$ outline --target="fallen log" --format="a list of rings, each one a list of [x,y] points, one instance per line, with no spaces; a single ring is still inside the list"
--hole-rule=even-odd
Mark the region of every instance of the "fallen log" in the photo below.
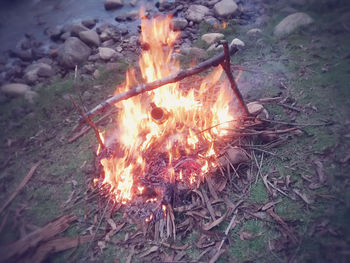
[[[187,69],[178,71],[178,72],[169,76],[155,81],[150,83],[142,84],[127,91],[116,95],[99,104],[94,108],[86,113],[85,114],[86,117],[92,117],[104,111],[116,103],[120,101],[125,100],[138,95],[144,92],[150,91],[165,85],[171,83],[177,82],[187,77],[197,74],[206,70],[212,67],[218,66],[220,64],[224,61],[226,57],[224,51],[218,55],[198,64],[194,67]],[[238,51],[237,47],[233,46],[228,49],[230,55],[234,54]],[[78,125],[74,130],[78,130],[81,124],[85,123],[85,118],[81,117]]]

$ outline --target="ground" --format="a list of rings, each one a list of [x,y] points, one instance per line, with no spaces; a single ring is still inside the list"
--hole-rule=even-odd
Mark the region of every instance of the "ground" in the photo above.
[[[266,6],[271,17],[267,25],[263,27],[263,34],[257,37],[249,37],[244,33],[252,27],[229,23],[226,29],[217,29],[229,40],[237,36],[247,44],[230,61],[243,67],[244,71],[239,83],[247,101],[276,96],[288,97],[287,103],[297,110],[286,109],[275,103],[266,103],[265,106],[273,120],[300,124],[301,133],[297,135],[280,135],[286,140],[278,146],[264,151],[256,151],[250,165],[261,164],[260,174],[254,170],[257,179],[250,187],[249,193],[244,202],[244,207],[257,209],[270,202],[275,202],[274,211],[292,230],[299,242],[285,244],[285,229],[266,216],[261,218],[245,215],[229,233],[230,241],[225,252],[217,262],[348,262],[350,258],[350,227],[348,219],[350,215],[350,183],[349,179],[350,139],[350,91],[349,87],[350,67],[350,40],[348,28],[344,27],[344,15],[350,11],[350,5],[339,8],[323,9],[318,6],[305,6],[305,11],[315,18],[314,23],[282,39],[277,39],[272,36],[273,27],[285,16],[273,10],[279,10],[279,6]],[[82,94],[85,108],[90,109],[113,92],[117,84],[123,81],[125,71],[130,65],[123,65],[122,69],[115,72],[104,72],[97,81],[78,82],[79,86],[75,85],[73,76],[55,80],[49,85],[37,88],[40,94],[39,101],[32,106],[19,98],[0,105],[1,110],[0,123],[2,131],[0,135],[0,204],[4,203],[34,164],[41,161],[33,177],[10,205],[2,213],[0,227],[0,246],[14,241],[60,215],[72,213],[79,218],[63,235],[74,236],[92,233],[102,216],[98,198],[92,200],[76,200],[87,190],[93,169],[93,161],[97,143],[92,131],[73,143],[66,142],[72,135],[72,129],[79,116],[66,94],[70,93],[80,102],[78,94]],[[96,250],[95,260],[106,262],[125,262],[130,252],[130,248],[107,243],[105,249],[95,243],[88,243],[75,250],[50,255],[49,262],[83,261],[89,257],[91,250]],[[202,251],[195,244],[201,234],[195,229],[187,238],[176,242],[177,247],[188,243],[191,248],[184,250],[186,260],[195,260]],[[278,187],[286,187],[287,196],[267,188],[263,179],[266,175],[277,182],[284,181]],[[129,225],[116,234],[115,241],[122,240],[135,226]],[[218,233],[224,232],[231,218],[227,218],[222,224],[211,230]],[[144,262],[151,259],[135,255],[132,262]],[[122,222],[122,214],[115,213],[111,217],[117,222]],[[202,31],[206,32],[209,26],[201,24]],[[236,202],[239,197],[232,195],[232,203]],[[107,228],[104,221],[100,229]],[[199,41],[195,44],[202,47],[203,43]]]

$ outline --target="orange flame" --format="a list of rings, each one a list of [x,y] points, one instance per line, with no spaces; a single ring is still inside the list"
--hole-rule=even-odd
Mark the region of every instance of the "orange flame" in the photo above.
[[[131,201],[134,195],[143,193],[144,189],[138,178],[146,172],[147,161],[146,157],[148,151],[167,152],[170,167],[181,156],[180,149],[188,155],[192,154],[204,145],[208,149],[202,153],[200,174],[191,173],[189,178],[185,178],[185,174],[181,170],[176,177],[174,169],[169,169],[168,181],[185,180],[195,186],[199,178],[203,178],[210,169],[216,166],[215,140],[224,136],[228,135],[227,130],[231,124],[229,122],[237,118],[229,104],[234,100],[232,91],[227,80],[221,80],[223,71],[222,67],[218,66],[206,77],[199,83],[194,82],[192,88],[187,92],[181,89],[179,82],[168,84],[160,88],[120,102],[117,106],[120,108],[117,120],[118,128],[115,132],[118,138],[118,156],[113,156],[109,158],[102,158],[100,162],[103,167],[104,173],[103,184],[111,185],[111,192],[116,201],[124,203]],[[142,52],[139,63],[144,82],[151,82],[170,75],[180,70],[179,62],[174,59],[173,52],[174,41],[179,37],[180,32],[170,30],[171,16],[167,17],[158,17],[151,20],[141,19],[141,42],[145,48]],[[126,83],[118,89],[118,93],[128,90],[138,84],[134,70],[130,69],[126,75]],[[159,116],[164,119],[157,122],[152,119],[152,109],[159,111]],[[150,203],[158,199],[149,199]],[[162,212],[166,211],[165,205]],[[149,217],[146,221],[153,219]]]

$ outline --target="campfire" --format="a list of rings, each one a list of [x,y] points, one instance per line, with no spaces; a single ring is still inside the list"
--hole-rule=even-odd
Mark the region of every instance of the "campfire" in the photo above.
[[[145,221],[156,220],[165,215],[166,211],[166,206],[172,202],[174,188],[184,190],[197,188],[209,173],[217,168],[219,153],[217,149],[217,144],[227,142],[232,136],[228,129],[233,128],[242,115],[228,79],[223,77],[224,68],[219,64],[205,77],[192,77],[190,82],[176,82],[167,84],[158,89],[146,92],[114,105],[118,108],[117,129],[107,132],[100,132],[101,140],[104,146],[100,145],[97,151],[98,161],[100,168],[100,177],[95,179],[96,185],[109,187],[110,195],[114,202],[125,204],[134,204],[142,202],[146,206],[150,206],[150,211],[143,215]],[[171,17],[158,17],[151,20],[143,18],[141,24],[141,44],[143,48],[139,62],[143,82],[150,83],[169,76],[180,71],[179,61],[174,58],[174,43],[180,32],[171,30]],[[116,88],[116,93],[125,92],[140,84],[135,75],[135,70],[131,69],[126,74],[126,83]],[[155,211],[158,206],[160,212]]]

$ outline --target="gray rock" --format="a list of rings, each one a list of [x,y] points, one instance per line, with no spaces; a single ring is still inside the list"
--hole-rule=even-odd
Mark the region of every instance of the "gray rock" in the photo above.
[[[29,61],[33,60],[33,54],[31,49],[24,50],[19,48],[15,48],[10,51],[11,53],[11,55],[15,56],[23,60],[24,61]]]
[[[121,8],[124,4],[123,0],[105,0],[104,6],[106,10],[111,10]]]
[[[229,46],[230,46],[230,47],[234,45],[240,47],[244,47],[245,45],[245,43],[241,40],[237,38],[234,38],[231,42]]]
[[[38,77],[52,77],[55,73],[51,66],[45,63],[36,63],[28,66],[25,70],[24,78],[26,81],[26,82],[31,84],[36,82],[38,79]]]
[[[114,50],[110,48],[104,47],[100,47],[99,50],[99,55],[102,60],[109,60],[116,55],[117,52]]]
[[[212,26],[216,26],[220,24],[219,20],[216,19],[216,18],[209,16],[211,17],[206,17],[204,20],[206,23]]]
[[[262,33],[263,32],[259,29],[257,28],[253,28],[247,31],[247,35],[251,37],[256,37],[261,35]]]
[[[86,20],[82,20],[81,23],[82,25],[90,29],[91,29],[95,26],[98,21],[97,19],[84,19]]]
[[[2,93],[11,98],[22,96],[30,103],[33,103],[35,98],[39,95],[36,92],[32,91],[30,86],[24,84],[18,83],[10,83],[12,84],[7,84],[3,85],[0,89]]]
[[[68,68],[74,68],[75,66],[76,65],[81,63],[87,60],[91,53],[91,49],[84,43],[79,39],[75,37],[69,37],[61,47],[59,48],[58,53],[58,60],[60,64]]]
[[[89,29],[86,27],[80,24],[73,24],[71,27],[70,34],[71,32],[71,36],[78,37],[80,32],[84,31],[88,31]]]
[[[203,35],[202,34],[201,39],[204,41],[209,45],[210,45],[219,40],[225,37],[224,36],[224,35],[220,33],[208,33]]]
[[[66,32],[62,34],[60,38],[62,38],[60,39],[64,41],[67,40],[70,36],[71,38],[71,33],[70,32]]]
[[[210,10],[206,7],[202,5],[190,5],[186,13],[186,18],[189,20],[196,22],[200,22],[203,20],[204,16],[209,14]]]
[[[175,30],[183,30],[188,25],[188,21],[184,18],[173,18],[171,24],[172,28]]]
[[[99,46],[100,44],[100,39],[98,35],[95,31],[91,30],[87,30],[89,31],[81,31],[79,34],[79,38],[85,43],[90,46]]]
[[[229,16],[235,13],[238,8],[237,4],[232,0],[222,0],[214,5],[214,10],[217,15],[223,17]]]
[[[130,3],[130,5],[134,7],[135,6],[137,5],[138,0],[131,0]]]
[[[313,19],[308,15],[305,13],[299,12],[290,15],[285,18],[275,27],[274,31],[274,35],[279,38],[288,35],[298,28],[305,26],[313,22]]]
[[[51,40],[55,41],[59,40],[61,35],[62,35],[63,32],[62,27],[58,26],[55,27],[49,28],[48,28],[45,30],[45,34],[49,36]]]
[[[113,46],[115,42],[114,41],[113,39],[110,39],[105,41],[100,45],[103,47],[109,47]]]

